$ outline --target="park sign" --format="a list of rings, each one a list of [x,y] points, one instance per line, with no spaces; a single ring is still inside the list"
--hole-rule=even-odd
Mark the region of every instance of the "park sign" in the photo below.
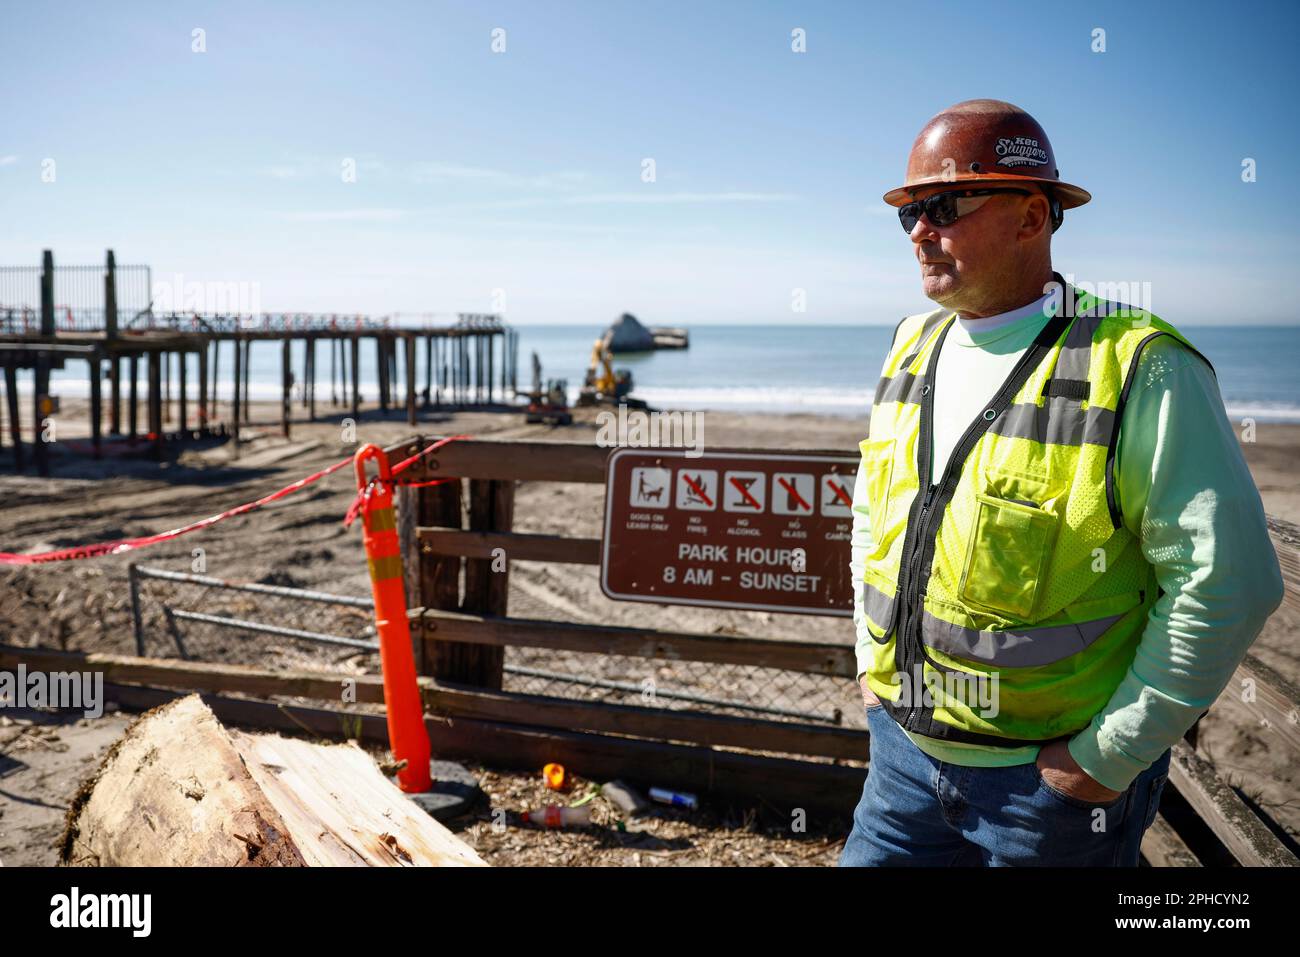
[[[601,588],[613,599],[798,613],[852,616],[852,584],[849,570],[853,488],[858,458],[834,452],[771,453],[736,450],[702,455],[674,449],[619,448],[607,459],[605,517],[601,556]]]

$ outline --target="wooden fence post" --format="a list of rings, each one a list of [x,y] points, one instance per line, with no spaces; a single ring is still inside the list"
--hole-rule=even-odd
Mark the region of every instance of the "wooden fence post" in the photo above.
[[[420,547],[416,532],[418,526],[462,528],[461,480],[453,479],[439,485],[413,488],[399,486],[398,509],[399,540],[404,562],[404,575],[408,606],[455,611],[459,606],[461,556],[435,554]],[[457,649],[468,646],[439,641],[435,635],[419,641],[416,657],[417,672],[455,681],[462,670]]]
[[[503,554],[497,557],[465,560],[465,591],[461,611],[483,615],[506,616],[508,607],[508,556]],[[509,532],[512,528],[515,481],[511,480],[471,480],[469,487],[469,526],[472,530]],[[483,645],[466,649],[468,677],[457,680],[499,690],[502,686],[505,647]]]
[[[419,548],[416,532],[418,526],[462,529],[461,479],[453,479],[438,485],[400,490],[399,535],[405,561],[405,579],[409,606],[503,616],[507,613],[508,574],[498,558],[465,558],[465,590],[463,602],[459,594],[460,556],[439,555]],[[422,655],[416,655],[420,673],[442,680],[496,690],[502,687],[504,647],[440,640],[433,620],[425,622],[426,633]],[[469,528],[484,531],[509,531],[512,525],[514,481],[470,480]]]

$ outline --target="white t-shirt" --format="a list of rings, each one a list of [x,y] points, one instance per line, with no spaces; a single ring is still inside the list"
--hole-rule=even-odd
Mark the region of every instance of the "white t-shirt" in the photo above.
[[[949,330],[940,350],[934,378],[933,405],[933,456],[932,481],[938,481],[953,449],[967,428],[982,411],[1027,349],[1027,326],[1040,326],[1048,320],[1044,312],[1051,297],[1049,292],[1038,300],[1002,314],[981,318],[958,317]]]

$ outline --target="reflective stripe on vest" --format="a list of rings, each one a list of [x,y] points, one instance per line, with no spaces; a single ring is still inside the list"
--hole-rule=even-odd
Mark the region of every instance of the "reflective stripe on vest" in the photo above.
[[[1025,627],[995,631],[970,628],[940,619],[922,608],[922,636],[927,646],[956,657],[1003,667],[1029,667],[1049,664],[1080,653],[1123,617],[1123,612],[1088,621],[1039,627]],[[871,584],[864,582],[864,610],[873,623],[888,622],[892,616],[893,600]]]

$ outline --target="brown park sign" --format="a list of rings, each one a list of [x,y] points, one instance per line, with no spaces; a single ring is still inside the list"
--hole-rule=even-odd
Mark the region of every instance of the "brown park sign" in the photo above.
[[[779,453],[724,451],[690,457],[685,450],[622,448],[610,453],[606,469],[605,523],[601,556],[601,588],[610,599],[852,616],[852,588],[849,571],[852,493],[858,457],[830,452]]]

